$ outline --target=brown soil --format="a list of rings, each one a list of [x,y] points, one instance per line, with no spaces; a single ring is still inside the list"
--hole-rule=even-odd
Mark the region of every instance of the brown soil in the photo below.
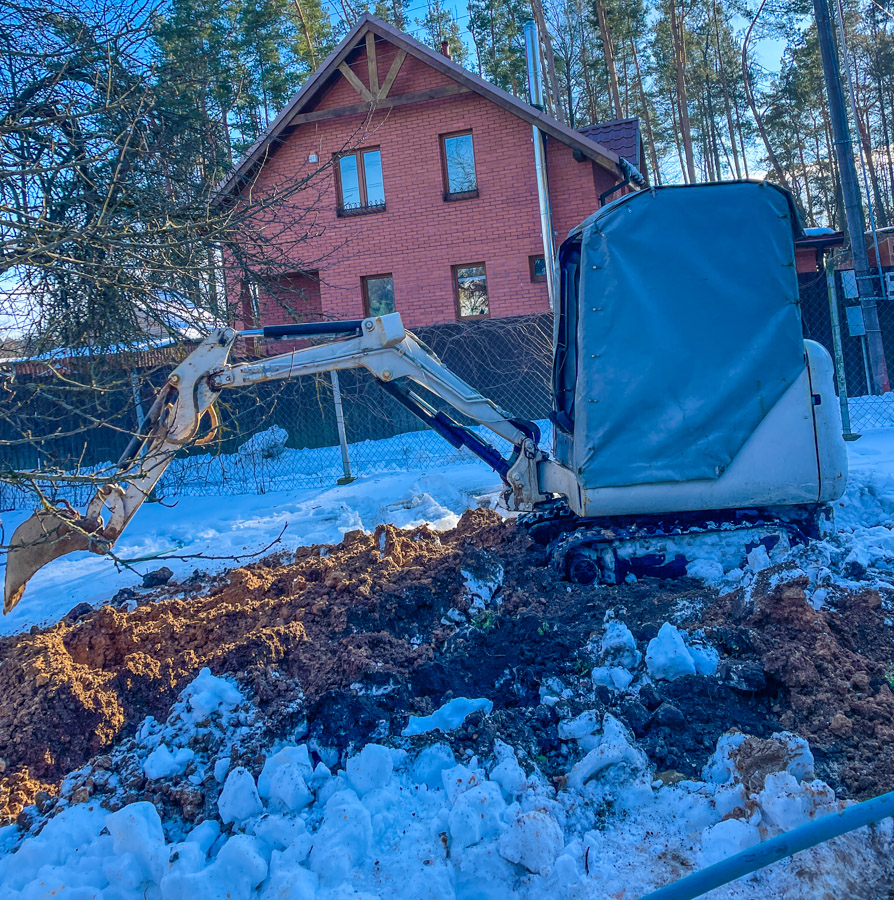
[[[110,607],[36,633],[0,639],[0,819],[14,816],[41,791],[52,791],[64,775],[131,734],[144,715],[164,719],[179,690],[203,668],[235,675],[268,717],[271,736],[285,733],[298,717],[308,717],[311,741],[340,753],[372,738],[401,732],[408,713],[427,714],[453,696],[490,697],[495,703],[491,717],[473,716],[448,739],[458,748],[488,753],[499,735],[558,778],[568,770],[572,748],[557,738],[558,717],[594,707],[609,709],[628,723],[661,773],[696,775],[722,733],[734,726],[763,738],[784,727],[810,738],[822,776],[847,795],[869,796],[894,787],[894,752],[891,748],[894,699],[884,679],[894,658],[891,636],[875,592],[835,597],[833,611],[815,612],[805,601],[802,582],[794,581],[773,590],[758,587],[751,602],[738,593],[719,598],[698,582],[646,580],[618,587],[580,587],[562,582],[527,535],[489,510],[467,513],[453,532],[402,531],[383,525],[373,535],[351,532],[337,548],[303,548],[238,570],[187,599],[168,596],[123,613]],[[644,688],[636,698],[593,688],[588,673],[594,661],[586,646],[611,609],[627,622],[643,649],[662,624],[684,609],[683,625],[703,628],[722,651],[720,678],[682,678]],[[460,628],[440,622],[451,607],[466,611],[462,570],[497,561],[506,571],[499,606]],[[549,677],[559,677],[574,695],[553,707],[540,704],[539,687]],[[150,596],[163,597],[183,588],[170,586]],[[304,695],[296,709],[297,685]]]

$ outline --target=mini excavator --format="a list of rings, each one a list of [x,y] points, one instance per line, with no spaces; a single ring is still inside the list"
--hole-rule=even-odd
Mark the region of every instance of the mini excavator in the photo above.
[[[200,439],[202,417],[215,418],[214,405],[221,393],[260,383],[333,370],[365,367],[388,393],[455,447],[466,447],[496,470],[505,484],[504,502],[545,546],[564,577],[579,583],[619,583],[632,575],[681,576],[703,540],[728,546],[732,565],[752,548],[810,540],[846,486],[847,463],[829,353],[802,335],[794,245],[801,228],[790,195],[769,183],[748,181],[650,189],[628,194],[593,214],[571,232],[558,253],[559,296],[554,321],[552,448],[542,449],[540,427],[505,412],[452,372],[404,326],[398,313],[351,321],[280,325],[239,332],[226,326],[212,330],[170,374],[119,462],[116,475],[100,487],[82,515],[68,507],[38,509],[12,536],[6,563],[4,612],[17,605],[32,574],[51,561],[74,550],[109,551],[177,453]],[[325,335],[337,338],[255,361],[228,363],[229,354],[239,337],[306,338]],[[506,455],[416,392],[420,388],[512,446]]]

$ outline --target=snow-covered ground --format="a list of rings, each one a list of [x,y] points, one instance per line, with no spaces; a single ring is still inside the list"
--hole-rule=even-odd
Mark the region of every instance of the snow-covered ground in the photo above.
[[[169,505],[145,503],[116,546],[116,554],[133,568],[122,567],[109,558],[79,552],[56,561],[35,574],[20,605],[0,621],[0,634],[16,633],[58,620],[81,601],[99,605],[121,588],[139,586],[139,574],[165,565],[172,569],[177,581],[198,568],[210,574],[234,566],[233,557],[245,557],[266,548],[286,528],[276,549],[340,541],[346,532],[359,528],[371,531],[381,522],[409,528],[425,523],[439,529],[451,528],[468,507],[496,504],[501,487],[497,474],[480,462],[461,458],[434,471],[415,469],[364,476],[347,485],[234,496],[180,497]],[[894,532],[889,527],[894,520],[894,428],[869,431],[848,446],[850,473],[847,493],[836,505],[836,555],[873,569],[890,570],[894,584]],[[736,586],[770,560],[753,559],[751,568],[721,571],[709,547],[689,570],[716,586]],[[793,557],[812,569],[822,582],[831,547],[812,547],[810,561],[796,551]],[[24,510],[0,514],[0,521],[7,536],[30,514]]]
[[[300,725],[291,739],[268,748],[259,777],[230,761],[239,743],[258,731],[263,717],[232,682],[205,670],[184,690],[165,724],[146,718],[132,746],[114,757],[100,773],[117,794],[135,765],[153,782],[173,778],[195,784],[218,783],[217,814],[192,828],[173,818],[164,823],[153,803],[138,800],[109,813],[97,800],[68,804],[36,835],[24,838],[16,824],[0,830],[0,895],[11,900],[328,900],[501,900],[506,897],[634,900],[650,890],[842,807],[833,790],[815,778],[813,758],[804,739],[782,732],[749,747],[743,734],[722,735],[700,778],[668,784],[658,778],[623,724],[608,713],[601,719],[588,712],[559,723],[560,738],[579,748],[566,779],[556,784],[520,765],[513,747],[496,740],[491,759],[458,758],[435,734],[425,749],[415,749],[408,738],[392,737],[390,746],[367,744],[338,770],[313,762]],[[719,898],[855,897],[855,889],[883,880],[894,834],[890,819],[872,833],[862,829],[777,864],[711,896]],[[757,779],[748,764],[749,752],[769,752],[779,761]],[[453,710],[431,727],[454,728],[464,718]]]
[[[214,677],[206,669],[184,690],[166,722],[143,721],[133,742],[120,746],[104,776],[114,786],[135,765],[151,780],[177,779],[198,786],[213,777],[221,790],[215,817],[191,829],[175,817],[163,822],[152,803],[136,802],[110,813],[95,799],[62,805],[38,835],[25,836],[15,824],[0,830],[0,897],[12,900],[224,900],[382,900],[400,897],[440,900],[496,900],[500,898],[615,898],[627,900],[842,806],[831,788],[815,778],[812,756],[804,740],[785,733],[775,735],[780,766],[757,781],[743,769],[742,735],[724,735],[699,779],[664,783],[619,719],[587,713],[559,722],[559,737],[576,748],[565,779],[549,782],[538,769],[522,768],[512,747],[497,740],[491,758],[457,757],[436,733],[454,728],[473,710],[488,714],[489,698],[455,698],[434,716],[411,719],[403,733],[353,753],[342,770],[321,746],[312,748],[320,762],[311,766],[304,726],[267,749],[259,778],[232,762],[239,745],[261,734],[263,717],[232,680]],[[273,540],[288,522],[282,545],[336,541],[348,530],[386,523],[451,527],[468,506],[494,500],[499,482],[486,466],[466,462],[432,474],[418,471],[366,477],[346,486],[257,496],[183,499],[173,509],[151,504],[142,510],[117,549],[128,559],[169,551],[218,555],[253,553]],[[847,494],[836,507],[836,533],[809,557],[792,553],[791,562],[815,578],[817,604],[824,579],[841,579],[845,559],[883,579],[894,554],[894,429],[869,433],[849,447],[851,477]],[[716,892],[715,897],[857,896],[855,889],[882,876],[894,842],[890,819],[871,833],[865,828]],[[639,646],[622,622],[606,622],[593,681],[619,690],[646,677],[668,680],[694,671],[709,676],[717,664],[716,654],[667,623],[647,646]],[[101,557],[83,554],[57,561],[36,576],[20,609],[3,624],[7,632],[56,619],[79,601],[100,602],[138,579]],[[165,560],[178,576],[233,564],[227,561]],[[739,571],[722,571],[719,580],[746,582],[762,564],[757,557]],[[542,702],[556,704],[562,684],[541,686]],[[12,528],[25,515],[4,516],[4,528]],[[160,564],[154,559],[136,564],[140,572]],[[834,554],[837,568],[822,567]]]
[[[211,574],[238,565],[232,558],[256,553],[271,544],[282,533],[282,540],[268,552],[311,544],[340,542],[346,532],[356,529],[374,530],[380,522],[408,528],[427,523],[437,529],[453,528],[464,510],[479,505],[495,505],[501,488],[499,477],[482,462],[459,462],[438,472],[415,470],[361,477],[347,485],[249,495],[180,498],[172,504],[145,503],[116,545],[115,554],[133,568],[122,567],[109,558],[83,552],[63,557],[38,572],[29,584],[22,602],[0,621],[0,634],[21,633],[35,624],[46,625],[58,620],[80,602],[99,604],[113,596],[120,588],[140,585],[139,574],[167,565],[178,580],[198,568]],[[23,510],[0,516],[7,537],[31,512]],[[223,559],[196,558],[196,554]],[[171,555],[193,557],[175,560]]]

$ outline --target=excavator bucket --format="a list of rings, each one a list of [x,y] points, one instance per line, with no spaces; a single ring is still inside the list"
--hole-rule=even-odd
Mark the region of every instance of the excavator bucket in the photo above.
[[[6,559],[4,602],[4,614],[9,613],[21,599],[28,581],[40,568],[52,561],[71,552],[96,548],[98,541],[91,535],[102,527],[102,520],[80,516],[70,508],[38,510],[15,530],[11,538]]]

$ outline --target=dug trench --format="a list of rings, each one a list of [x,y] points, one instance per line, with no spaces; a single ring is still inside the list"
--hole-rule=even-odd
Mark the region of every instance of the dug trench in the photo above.
[[[577,586],[562,580],[527,533],[488,509],[467,512],[453,531],[379,529],[373,534],[351,532],[338,546],[299,548],[213,579],[156,589],[129,612],[110,605],[0,642],[0,813],[7,822],[33,802],[50,809],[65,775],[121,745],[148,714],[163,721],[180,689],[204,667],[233,676],[264,713],[265,736],[272,741],[306,719],[310,744],[334,755],[400,734],[409,714],[428,715],[452,697],[488,698],[495,704],[491,715],[474,714],[446,737],[456,750],[490,755],[497,736],[518,748],[520,761],[560,782],[574,762],[574,748],[559,738],[558,721],[588,709],[610,711],[629,726],[665,782],[698,775],[720,736],[733,727],[762,738],[784,729],[807,737],[816,757],[818,774],[844,796],[863,798],[894,788],[894,698],[889,687],[894,648],[878,592],[831,589],[826,608],[817,611],[807,602],[804,579],[786,580],[784,571],[764,570],[753,589],[719,596],[700,582],[646,580],[620,586]],[[721,653],[718,674],[652,682],[638,677],[634,691],[611,692],[590,678],[607,614],[625,621],[643,651],[665,621],[702,633]],[[472,606],[467,584],[479,576],[498,589],[486,604]],[[129,782],[130,799],[145,797],[150,788],[139,773]],[[193,790],[185,818],[201,817],[204,805]],[[104,788],[91,779],[80,786],[81,796]]]

